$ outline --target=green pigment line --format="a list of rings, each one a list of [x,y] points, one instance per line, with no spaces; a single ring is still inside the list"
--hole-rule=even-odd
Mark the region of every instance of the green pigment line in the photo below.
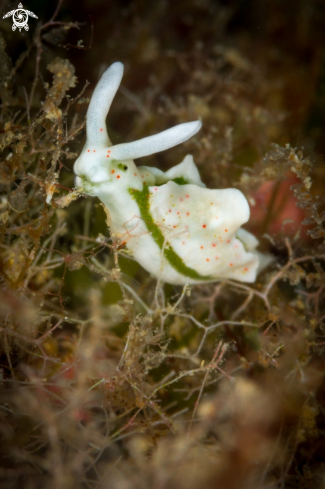
[[[189,183],[182,175],[181,177],[177,177],[172,180],[174,182],[179,185],[185,185]]]
[[[166,259],[172,266],[175,269],[184,276],[199,280],[210,280],[213,278],[209,276],[202,276],[193,269],[186,266],[180,256],[176,253],[168,242],[165,242],[165,239],[161,231],[152,218],[150,211],[150,202],[149,204],[150,194],[149,189],[147,185],[145,185],[142,191],[134,189],[129,189],[129,193],[134,196],[139,206],[141,216],[153,238],[156,243],[163,252]]]

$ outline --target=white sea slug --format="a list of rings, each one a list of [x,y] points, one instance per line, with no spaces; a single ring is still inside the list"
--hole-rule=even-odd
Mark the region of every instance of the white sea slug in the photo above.
[[[112,145],[106,130],[106,117],[123,75],[123,64],[117,61],[105,71],[95,89],[88,108],[86,126],[87,136],[85,145],[74,166],[76,188],[88,195],[98,197],[108,209],[111,219],[111,232],[120,237],[135,260],[150,273],[165,282],[173,284],[192,284],[227,279],[234,279],[241,282],[254,282],[260,266],[261,255],[256,250],[258,242],[254,236],[240,227],[248,221],[250,213],[248,203],[244,195],[237,189],[207,189],[202,181],[192,156],[187,154],[183,162],[164,173],[157,168],[136,166],[133,160],[165,150],[185,141],[198,132],[202,122],[197,121],[181,124],[155,135],[130,143]]]

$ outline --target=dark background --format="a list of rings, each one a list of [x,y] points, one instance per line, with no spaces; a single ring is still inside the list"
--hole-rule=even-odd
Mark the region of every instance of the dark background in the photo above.
[[[255,68],[261,72],[262,84],[267,81],[275,83],[272,97],[255,87],[251,97],[255,102],[286,114],[285,134],[279,134],[275,139],[296,144],[305,136],[312,137],[317,153],[325,153],[325,141],[323,134],[325,115],[325,2],[321,0],[243,0],[222,1],[202,0],[110,1],[70,0],[63,1],[55,21],[78,23],[78,29],[64,29],[57,25],[49,26],[43,33],[43,51],[41,65],[46,66],[54,56],[68,57],[75,66],[80,88],[86,79],[90,81],[89,94],[103,69],[117,59],[127,65],[123,83],[131,92],[141,93],[156,79],[160,85],[155,97],[182,95],[182,88],[188,75],[181,65],[185,58],[192,72],[216,57],[216,45],[236,49],[238,53],[249,60]],[[47,23],[56,9],[57,3],[31,0],[23,6],[34,12],[39,19],[29,18],[30,32],[11,32],[12,19],[2,20],[0,26],[5,38],[8,53],[14,61],[29,47],[38,23]],[[31,53],[22,70],[27,92],[34,73],[35,54],[31,48]],[[1,17],[8,11],[17,7],[15,2],[1,1]],[[76,45],[79,40],[83,41],[84,49],[58,47]],[[42,77],[49,82],[52,76],[41,67]],[[44,92],[39,81],[38,94],[41,99]],[[124,125],[128,126],[133,119],[125,118]],[[204,87],[197,85],[197,90],[204,92]]]

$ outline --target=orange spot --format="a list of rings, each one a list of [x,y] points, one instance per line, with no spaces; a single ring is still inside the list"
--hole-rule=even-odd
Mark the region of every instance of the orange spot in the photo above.
[[[181,213],[178,211],[177,214],[178,215]]]
[[[170,208],[169,210],[167,211],[171,213],[172,212]]]
[[[90,152],[89,148],[87,151]]]
[[[117,175],[117,179],[121,178],[120,177],[120,175]]]
[[[107,155],[107,159],[108,158],[111,156]]]
[[[218,258],[220,257],[215,257],[216,260],[220,259]]]
[[[199,248],[203,249],[205,247],[202,246]]]
[[[178,226],[174,225],[173,224],[173,228],[176,228]]]
[[[137,176],[137,173],[134,173],[134,176]]]
[[[225,229],[225,233],[226,232],[229,230]]]
[[[233,262],[232,264],[231,262],[229,266],[233,266]]]
[[[114,174],[115,172],[115,170],[112,170],[111,173]]]
[[[182,244],[184,245],[185,243],[183,240]]]
[[[230,240],[227,240],[227,243],[230,243]]]
[[[216,244],[214,243],[213,242],[212,247],[216,247]]]
[[[102,130],[104,129],[100,128],[100,132],[104,131]]]
[[[206,228],[206,224],[203,224],[202,227],[205,228]]]
[[[217,219],[218,219],[217,215],[216,218]]]
[[[93,152],[96,152],[96,150],[93,150]]]
[[[210,261],[208,257],[206,260],[206,261]]]
[[[245,266],[244,271],[248,271],[248,268],[246,267]]]
[[[185,214],[188,216],[191,214],[188,212]]]
[[[187,194],[186,197],[187,198],[191,197]]]

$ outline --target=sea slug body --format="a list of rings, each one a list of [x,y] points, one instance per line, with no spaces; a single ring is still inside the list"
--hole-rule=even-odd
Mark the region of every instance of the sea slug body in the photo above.
[[[76,187],[86,195],[97,196],[104,204],[110,213],[112,230],[117,236],[127,236],[126,246],[134,258],[151,274],[165,282],[175,284],[190,284],[222,280],[228,278],[243,282],[254,282],[258,271],[263,263],[263,256],[257,250],[258,240],[241,226],[248,221],[250,212],[247,200],[238,189],[207,189],[202,181],[192,156],[188,154],[181,163],[166,172],[150,167],[137,167],[132,160],[168,149],[187,140],[198,132],[201,127],[201,121],[184,123],[152,136],[130,143],[112,145],[106,130],[106,117],[123,75],[123,65],[117,61],[105,71],[95,89],[88,108],[86,125],[87,133],[86,143],[74,166]]]

